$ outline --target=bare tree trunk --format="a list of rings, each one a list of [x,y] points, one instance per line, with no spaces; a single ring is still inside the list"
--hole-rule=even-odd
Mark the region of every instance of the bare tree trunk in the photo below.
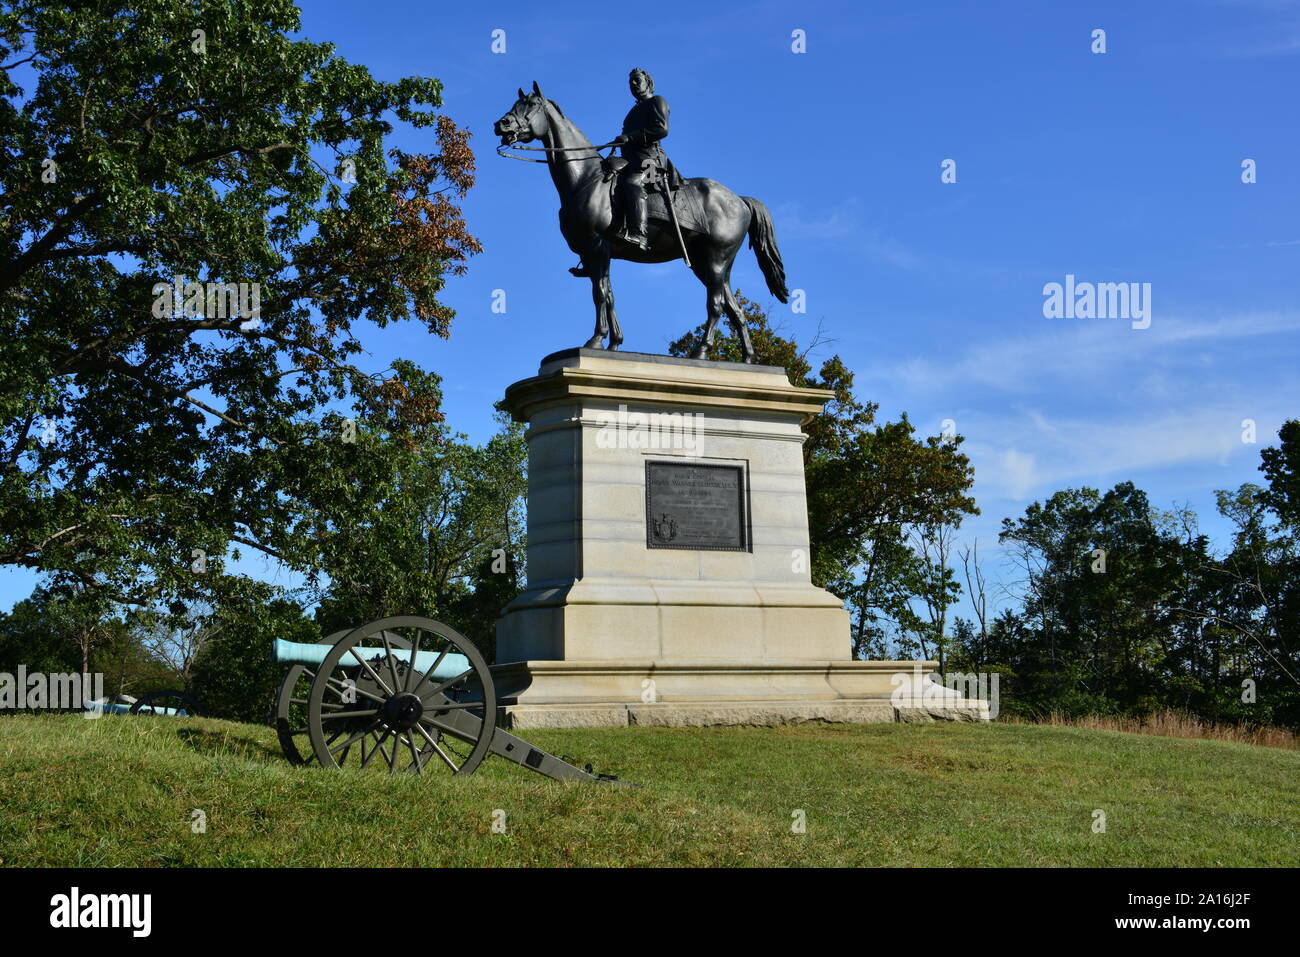
[[[988,636],[986,582],[978,557],[978,540],[976,539],[971,547],[966,548],[961,555],[969,595],[979,623],[981,646],[986,644]]]

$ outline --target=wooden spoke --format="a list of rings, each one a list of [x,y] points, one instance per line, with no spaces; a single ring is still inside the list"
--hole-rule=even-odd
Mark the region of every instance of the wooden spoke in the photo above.
[[[446,657],[450,650],[449,647],[443,649],[440,653],[432,666],[422,676],[420,681],[412,691],[419,696],[420,689],[424,684],[436,671],[438,667]]]
[[[416,727],[429,743],[432,748],[451,769],[454,773],[458,773],[460,769],[442,749],[434,739],[422,725],[417,724]]]
[[[365,768],[376,753],[382,753],[387,759],[387,753],[383,748],[383,744],[391,734],[391,730],[385,729],[382,737],[376,736],[374,748],[370,752],[368,756],[363,757],[362,768]]]
[[[287,700],[292,704],[296,704],[305,706],[308,705],[308,700],[300,698],[291,698]],[[334,710],[341,709],[342,705],[323,702],[322,707],[327,709]]]
[[[330,720],[346,718],[363,717],[374,715],[378,713],[378,709],[369,709],[365,710],[341,711],[321,715],[322,720]]]
[[[428,706],[429,710],[434,711],[444,711],[482,708],[484,703],[480,701],[462,702],[447,701],[449,702]]]
[[[385,703],[385,699],[371,693],[362,688],[356,687],[355,682],[351,689],[346,687],[340,682],[332,677],[327,679],[330,688],[338,693],[341,699],[351,692],[367,698],[376,703],[381,705]],[[340,708],[344,705],[338,704],[333,708]],[[327,702],[322,702],[322,708],[326,707]]]
[[[346,749],[372,731],[381,726],[381,722],[377,720],[369,726],[361,731],[357,732],[348,738],[343,744],[328,748],[329,752],[332,754],[337,751]]]
[[[387,687],[382,680],[362,654],[363,649],[354,649],[353,660],[359,662],[361,666],[372,680],[383,690],[385,694],[391,697],[395,692]]]
[[[397,672],[395,658],[388,636],[386,632],[381,632],[380,637],[383,643],[386,654],[386,658],[393,683],[394,693],[405,685],[400,680]]]
[[[419,756],[420,752],[416,750],[413,738],[409,731],[405,734],[405,739],[409,747],[416,770],[418,776],[423,776],[423,768]]]

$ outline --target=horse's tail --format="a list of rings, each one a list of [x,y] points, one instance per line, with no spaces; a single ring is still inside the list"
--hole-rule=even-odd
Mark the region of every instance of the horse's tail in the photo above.
[[[751,247],[754,251],[770,292],[782,303],[787,303],[788,297],[783,262],[776,243],[774,228],[770,214],[766,206],[754,197],[741,197],[751,211],[751,222],[748,233]]]

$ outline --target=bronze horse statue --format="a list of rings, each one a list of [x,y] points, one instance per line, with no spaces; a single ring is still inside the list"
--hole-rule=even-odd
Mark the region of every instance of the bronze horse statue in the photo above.
[[[708,322],[705,335],[691,356],[702,360],[714,338],[718,321],[725,313],[740,341],[746,362],[754,362],[754,351],[744,316],[731,290],[730,270],[747,234],[770,292],[783,303],[788,300],[784,270],[769,211],[758,199],[740,196],[710,178],[684,179],[679,194],[691,191],[705,228],[686,228],[679,239],[673,225],[655,217],[648,225],[649,250],[643,250],[620,236],[611,180],[624,159],[604,159],[577,126],[567,119],[558,105],[544,96],[535,81],[532,94],[519,89],[517,102],[493,125],[503,147],[539,140],[561,201],[559,215],[561,232],[570,248],[581,258],[582,267],[574,273],[590,277],[596,313],[595,332],[583,347],[617,349],[623,339],[615,311],[609,272],[611,259],[658,264],[682,258],[684,245],[691,269],[707,289]]]

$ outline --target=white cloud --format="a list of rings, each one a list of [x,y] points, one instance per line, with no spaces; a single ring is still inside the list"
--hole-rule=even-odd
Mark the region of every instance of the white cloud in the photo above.
[[[932,395],[940,391],[984,387],[1003,392],[1029,394],[1039,391],[1044,383],[1058,387],[1071,382],[1083,390],[1102,382],[1113,381],[1119,372],[1129,388],[1139,375],[1163,366],[1204,365],[1204,357],[1187,347],[1219,347],[1231,342],[1300,332],[1300,312],[1255,313],[1214,320],[1195,320],[1162,316],[1157,312],[1149,329],[1133,329],[1123,320],[1053,320],[1036,317],[1025,319],[1044,331],[1020,338],[974,343],[952,359],[912,357],[902,361],[877,361],[870,373],[871,380],[888,382],[905,389]]]
[[[1242,405],[1214,402],[1150,417],[1135,407],[1131,414],[1098,418],[1070,417],[1034,411],[1016,411],[1004,416],[967,414],[961,430],[966,439],[962,447],[976,469],[977,498],[1020,502],[1042,497],[1064,487],[1084,485],[1105,486],[1157,470],[1198,466],[1211,470],[1239,463],[1257,463],[1260,446],[1268,444],[1282,422],[1297,411],[1282,400],[1257,407],[1257,441],[1251,445],[1242,441]]]
[[[1077,321],[1072,325],[1041,319],[1050,330],[1027,338],[970,343],[948,359],[913,358],[903,362],[879,361],[868,377],[899,407],[911,410],[923,422],[954,418],[976,472],[976,497],[983,503],[1029,501],[1073,485],[1104,486],[1170,469],[1213,483],[1225,466],[1250,472],[1258,462],[1259,446],[1269,444],[1283,420],[1300,414],[1300,372],[1285,356],[1300,350],[1300,313],[1243,314],[1214,320],[1159,318],[1148,330],[1133,330],[1122,322]],[[1256,421],[1257,444],[1242,443],[1242,419]]]
[[[990,489],[996,497],[1020,501],[1025,501],[1040,484],[1035,455],[1013,448],[999,450],[989,447],[986,456],[973,446],[966,449],[975,463],[981,485]]]

